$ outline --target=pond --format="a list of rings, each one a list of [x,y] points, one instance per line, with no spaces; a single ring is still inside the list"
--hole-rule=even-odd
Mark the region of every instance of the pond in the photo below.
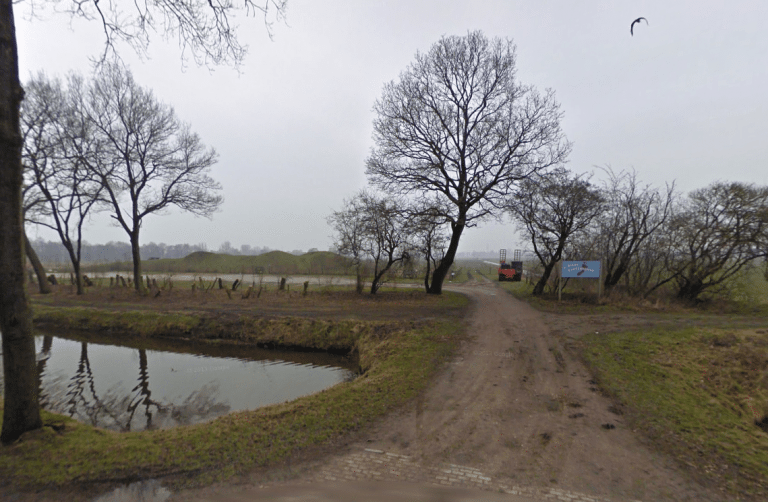
[[[344,356],[313,352],[274,351],[247,346],[192,344],[174,341],[136,340],[118,344],[115,340],[83,335],[55,336],[44,334],[35,337],[40,384],[40,404],[46,410],[70,416],[83,423],[118,431],[132,431],[172,427],[203,422],[235,411],[246,410],[291,400],[326,389],[340,382],[354,380],[357,363]]]

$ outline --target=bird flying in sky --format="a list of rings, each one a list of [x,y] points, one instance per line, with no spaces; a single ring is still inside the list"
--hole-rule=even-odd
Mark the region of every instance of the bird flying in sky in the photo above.
[[[638,23],[642,20],[644,20],[648,26],[648,22],[647,19],[643,17],[640,17],[636,19],[631,23],[630,31],[632,36],[633,36],[633,30],[634,24]]]

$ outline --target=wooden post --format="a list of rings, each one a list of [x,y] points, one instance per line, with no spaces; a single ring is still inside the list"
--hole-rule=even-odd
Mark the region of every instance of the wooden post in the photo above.
[[[598,304],[601,297],[602,287],[603,283],[602,280],[603,272],[602,265],[602,261],[599,261],[599,267],[600,269],[598,281],[597,296],[598,302]]]
[[[562,280],[562,260],[559,260],[556,265],[557,269],[558,285],[558,302],[561,302]]]

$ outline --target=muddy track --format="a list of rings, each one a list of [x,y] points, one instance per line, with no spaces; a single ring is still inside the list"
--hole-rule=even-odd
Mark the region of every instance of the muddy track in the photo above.
[[[517,300],[481,276],[463,286],[450,288],[468,294],[474,304],[468,321],[470,338],[424,393],[397,412],[380,419],[368,429],[335,447],[334,451],[302,463],[295,478],[276,483],[265,471],[252,475],[249,486],[238,486],[238,493],[259,493],[259,482],[288,487],[326,481],[356,480],[407,481],[500,491],[528,494],[531,500],[549,500],[552,488],[588,495],[604,501],[723,501],[722,492],[697,485],[670,459],[649,449],[637,433],[629,429],[618,407],[601,392],[584,366],[548,327],[543,314]],[[219,500],[228,487],[216,487],[174,495],[171,500]]]

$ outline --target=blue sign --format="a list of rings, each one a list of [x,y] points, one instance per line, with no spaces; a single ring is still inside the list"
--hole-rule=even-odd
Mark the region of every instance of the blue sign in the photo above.
[[[564,278],[600,278],[600,269],[601,261],[562,261],[562,272],[561,276]]]

